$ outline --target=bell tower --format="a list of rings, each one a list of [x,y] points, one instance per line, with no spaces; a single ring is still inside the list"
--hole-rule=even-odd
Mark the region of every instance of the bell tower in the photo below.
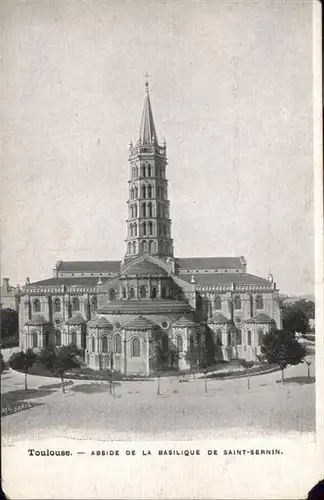
[[[161,258],[173,257],[173,242],[171,235],[170,204],[168,198],[168,182],[166,178],[166,168],[167,164],[166,151],[166,143],[159,145],[152,112],[147,79],[146,80],[144,105],[140,128],[139,137],[135,145],[131,142],[129,151],[130,174],[128,183],[129,187],[127,228],[126,249],[125,259],[129,259],[144,253],[148,253]]]

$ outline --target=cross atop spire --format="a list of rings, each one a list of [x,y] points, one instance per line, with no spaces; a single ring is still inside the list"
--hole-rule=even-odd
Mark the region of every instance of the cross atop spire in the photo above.
[[[149,85],[148,78],[152,76],[148,74],[148,73],[147,71],[144,75],[145,79],[145,82],[146,92],[148,92],[148,87]]]

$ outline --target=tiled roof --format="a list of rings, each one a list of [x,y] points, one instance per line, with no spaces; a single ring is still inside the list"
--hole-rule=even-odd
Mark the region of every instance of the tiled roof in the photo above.
[[[104,306],[103,306],[98,309],[98,313],[106,313],[111,314],[115,313],[120,314],[136,314],[140,315],[147,314],[162,314],[175,313],[179,314],[183,313],[187,313],[192,310],[188,303],[175,300],[158,299],[154,300],[118,300],[110,302]]]
[[[97,285],[98,281],[98,277],[91,277],[87,278],[87,277],[81,278],[75,277],[63,277],[61,278],[50,278],[30,283],[30,287],[37,286],[35,287],[42,286],[55,286],[57,287],[63,285],[70,286],[74,285],[79,286],[86,286],[93,287]],[[105,281],[105,277],[101,280]]]
[[[199,257],[195,258],[177,258],[176,262],[180,269],[188,269],[193,270],[198,269],[241,269],[242,267],[241,257]]]
[[[129,267],[123,274],[126,275],[160,275],[167,276],[168,274],[164,269],[153,263],[148,261],[143,261],[138,263],[134,263],[134,265]]]
[[[60,272],[99,272],[97,273],[103,272],[108,273],[106,272],[119,273],[120,271],[120,266],[121,262],[119,261],[62,261],[58,264],[57,269]]]
[[[195,324],[193,321],[186,317],[183,316],[177,320],[172,326],[175,327],[189,327],[196,326],[196,322]]]
[[[268,280],[251,274],[245,273],[207,273],[205,274],[193,274],[194,281],[198,285],[208,285],[212,286],[223,285],[229,285],[232,283],[240,285],[256,284],[267,284],[270,286],[271,284]],[[189,273],[187,274],[181,274],[180,277],[183,281],[191,282],[191,276],[193,276]]]
[[[146,318],[142,316],[138,316],[133,320],[132,320],[123,327],[126,329],[150,329],[154,326],[153,323]]]
[[[212,318],[207,322],[210,323],[218,323],[220,324],[231,323],[231,320],[227,318],[222,314],[220,313],[215,313]]]
[[[43,315],[40,314],[33,316],[31,319],[26,322],[27,325],[40,325],[47,324],[48,322]]]
[[[267,315],[263,313],[258,313],[250,319],[245,322],[248,323],[272,323],[275,321]]]
[[[90,322],[88,324],[89,327],[104,328],[111,328],[112,326],[112,325],[106,318],[102,317],[99,317],[94,319]]]
[[[198,257],[196,258],[176,258],[176,262],[179,268],[192,270],[199,269],[242,269],[243,266],[241,257]],[[57,270],[60,272],[75,272],[118,273],[120,272],[120,267],[121,261],[61,261],[57,266]]]
[[[67,320],[66,323],[69,325],[80,325],[85,323],[88,321],[79,313],[77,313]]]

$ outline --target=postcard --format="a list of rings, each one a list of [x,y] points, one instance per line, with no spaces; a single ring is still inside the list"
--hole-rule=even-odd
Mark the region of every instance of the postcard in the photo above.
[[[1,262],[2,488],[9,499],[303,499],[324,474],[323,417],[323,181],[321,137],[320,4],[316,2],[150,0],[62,1],[5,0],[1,3],[2,35],[2,170],[1,181],[2,257]]]

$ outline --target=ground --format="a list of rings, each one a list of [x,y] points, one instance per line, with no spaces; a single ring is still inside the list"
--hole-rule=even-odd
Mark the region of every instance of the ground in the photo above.
[[[3,444],[24,439],[41,439],[53,437],[69,437],[77,439],[116,440],[153,439],[157,440],[180,439],[184,440],[271,434],[301,432],[315,432],[315,404],[314,359],[311,355],[312,363],[310,373],[311,377],[307,379],[307,366],[303,364],[287,368],[285,372],[286,381],[283,386],[280,382],[280,371],[251,377],[251,390],[247,388],[247,378],[222,380],[208,379],[205,393],[205,379],[196,379],[180,383],[178,377],[160,379],[160,395],[157,394],[158,381],[118,382],[114,388],[115,395],[110,394],[109,384],[105,382],[75,381],[66,387],[66,394],[62,393],[59,379],[36,376],[28,376],[28,392],[24,392],[24,375],[10,370],[2,373],[2,406],[25,402],[32,402],[32,408],[2,417]]]

